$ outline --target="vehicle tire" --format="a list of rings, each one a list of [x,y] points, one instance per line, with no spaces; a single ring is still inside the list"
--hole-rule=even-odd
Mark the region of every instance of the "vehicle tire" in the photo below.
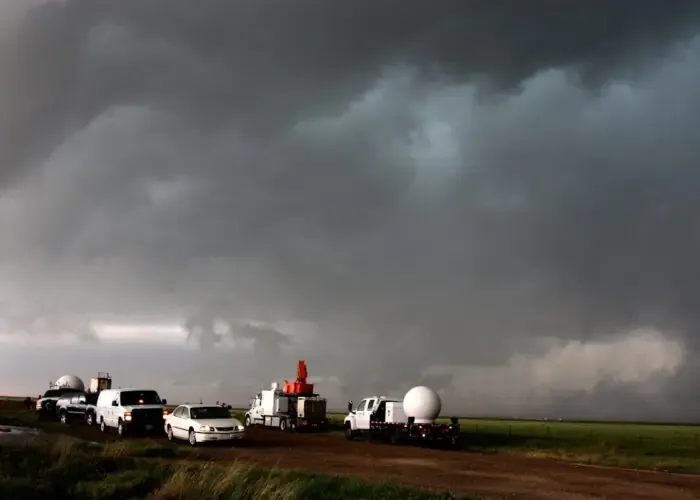
[[[244,425],[246,427],[250,427],[251,425],[251,421],[250,416],[246,416],[245,418]]]
[[[281,419],[279,425],[279,430],[283,432],[285,432],[287,429],[287,423],[286,419]]]
[[[65,411],[61,411],[59,415],[59,419],[62,424],[68,424],[68,416],[66,412]]]
[[[169,424],[166,431],[168,441],[172,442],[174,438],[171,426]]]
[[[354,438],[355,437],[350,424],[346,424],[345,429],[345,436],[347,440],[353,440]]]
[[[189,443],[192,447],[195,447],[197,444],[196,435],[193,429],[190,429],[189,431],[189,435],[188,439]]]
[[[120,437],[124,437],[126,434],[126,427],[121,419],[119,419],[118,424],[117,430],[118,434]]]
[[[400,440],[400,438],[399,431],[395,430],[391,430],[393,431],[390,431],[389,440],[390,444],[395,445],[399,444]]]
[[[92,426],[94,423],[94,416],[92,412],[87,412],[85,417],[87,426]]]
[[[100,429],[102,433],[107,433],[108,431],[108,429],[105,423],[104,418],[102,418],[100,422]]]

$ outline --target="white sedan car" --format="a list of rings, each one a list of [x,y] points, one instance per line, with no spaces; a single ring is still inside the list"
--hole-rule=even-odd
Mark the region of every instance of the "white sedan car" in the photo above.
[[[187,404],[179,406],[165,418],[164,427],[169,440],[181,439],[189,441],[190,445],[195,446],[199,443],[225,441],[243,440],[245,429],[242,423],[230,415],[229,410],[220,406],[197,404]]]

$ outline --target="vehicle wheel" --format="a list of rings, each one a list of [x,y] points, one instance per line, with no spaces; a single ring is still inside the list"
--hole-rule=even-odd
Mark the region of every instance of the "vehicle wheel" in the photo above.
[[[122,420],[120,419],[118,422],[117,432],[120,437],[124,437],[126,433],[126,428]]]
[[[166,433],[167,433],[167,436],[168,440],[172,442],[174,438],[171,426],[169,425],[168,425]]]
[[[399,438],[399,432],[395,430],[394,430],[390,432],[389,440],[392,445],[396,445],[399,444],[400,439]]]
[[[287,423],[286,419],[281,419],[279,425],[279,430],[283,432],[285,432],[287,429]]]
[[[92,426],[94,423],[94,415],[90,412],[86,414],[86,423],[88,426]]]
[[[102,418],[100,422],[100,429],[102,433],[107,433],[107,427],[103,418]]]
[[[68,419],[67,415],[65,411],[61,411],[63,412],[60,412],[59,419],[62,424],[66,424],[68,423]]]
[[[193,447],[197,445],[196,435],[193,429],[190,429],[189,432],[189,439],[188,439],[191,446]]]
[[[250,427],[251,425],[251,421],[250,416],[246,416],[245,419],[244,426],[246,427]]]
[[[347,440],[353,440],[354,438],[354,434],[352,430],[351,425],[347,424],[345,428],[345,436]]]

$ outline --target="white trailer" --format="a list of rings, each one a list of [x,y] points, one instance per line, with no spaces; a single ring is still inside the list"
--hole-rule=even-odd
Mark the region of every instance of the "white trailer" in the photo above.
[[[350,440],[360,436],[366,436],[372,439],[385,440],[395,444],[402,442],[427,442],[458,447],[460,443],[460,428],[458,418],[452,417],[449,424],[441,424],[436,422],[441,409],[440,397],[433,390],[423,386],[418,386],[407,392],[403,402],[382,396],[373,396],[361,400],[357,408],[353,409],[352,401],[348,405],[348,414],[344,420],[345,437]]]
[[[315,395],[300,395],[292,393],[286,393],[279,389],[277,383],[272,383],[271,388],[267,390],[263,390],[254,398],[250,400],[250,406],[245,415],[245,427],[257,425],[278,428],[282,431],[293,430],[321,430],[327,425],[327,404],[326,399]]]

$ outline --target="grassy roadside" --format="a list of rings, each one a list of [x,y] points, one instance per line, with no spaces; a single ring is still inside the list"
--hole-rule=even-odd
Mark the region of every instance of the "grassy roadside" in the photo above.
[[[387,484],[376,484],[350,478],[325,476],[307,473],[265,469],[240,463],[226,464],[204,463],[170,460],[171,450],[162,445],[121,442],[102,445],[92,444],[62,435],[52,445],[33,444],[16,447],[3,447],[0,453],[0,498],[44,498],[77,500],[174,499],[209,499],[262,500],[266,499],[287,500],[305,499],[316,500],[369,499],[379,498],[389,500],[444,500],[456,498],[450,494],[438,494]]]

